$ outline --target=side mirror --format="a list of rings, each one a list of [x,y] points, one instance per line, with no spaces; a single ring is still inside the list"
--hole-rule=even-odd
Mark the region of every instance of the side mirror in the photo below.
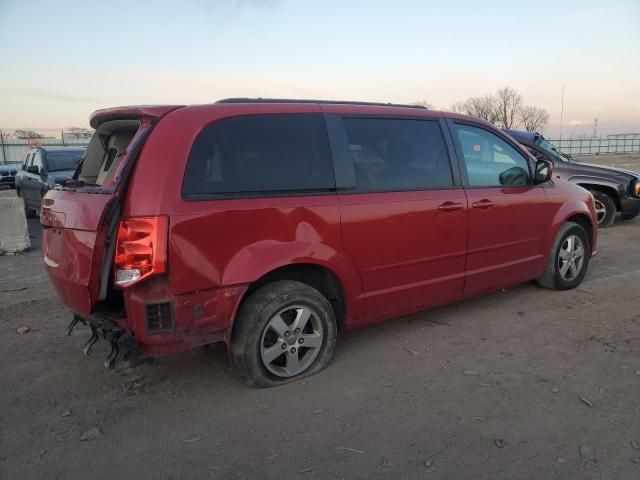
[[[39,175],[40,173],[39,167],[34,165],[30,165],[26,169],[28,173]]]
[[[544,183],[548,181],[552,178],[552,173],[553,165],[550,161],[546,160],[538,160],[535,165],[535,169],[534,184],[539,184]]]

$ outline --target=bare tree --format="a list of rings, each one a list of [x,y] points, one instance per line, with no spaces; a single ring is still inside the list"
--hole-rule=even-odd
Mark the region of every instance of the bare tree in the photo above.
[[[517,126],[519,118],[519,111],[522,104],[522,96],[514,89],[510,87],[505,87],[498,90],[496,97],[498,118],[497,120],[503,127],[508,129]]]
[[[420,106],[425,108],[431,110],[434,108],[432,104],[431,104],[425,100],[419,100],[414,102],[410,105]]]
[[[472,97],[464,101],[454,103],[450,108],[451,111],[477,117],[495,124],[498,118],[496,99],[490,95],[486,95],[481,97]]]
[[[536,131],[541,129],[545,125],[546,125],[549,119],[549,113],[544,109],[533,106],[521,106],[518,113],[520,124],[528,131]]]
[[[451,105],[450,109],[449,110],[456,113],[464,114],[465,112],[465,102],[461,101],[458,101]]]

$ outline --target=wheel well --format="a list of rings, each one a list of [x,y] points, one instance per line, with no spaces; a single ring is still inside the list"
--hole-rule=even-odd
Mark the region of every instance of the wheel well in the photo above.
[[[576,214],[567,219],[567,221],[576,223],[582,226],[586,231],[589,237],[590,244],[593,248],[593,232],[592,225],[591,221],[587,215],[581,214]]]
[[[620,201],[617,190],[612,187],[609,187],[601,185],[584,183],[577,184],[588,190],[593,191],[597,191],[605,194],[612,198],[615,204],[618,211],[621,209]]]
[[[272,282],[282,280],[289,280],[298,281],[306,284],[316,289],[329,301],[333,308],[337,323],[340,325],[344,320],[346,316],[346,308],[344,292],[340,281],[332,271],[322,266],[311,264],[294,264],[278,268],[266,274],[256,281],[251,284],[244,296],[243,300],[249,297],[250,295],[261,287]]]

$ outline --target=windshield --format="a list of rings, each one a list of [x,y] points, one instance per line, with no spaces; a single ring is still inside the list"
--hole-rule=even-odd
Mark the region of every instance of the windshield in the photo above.
[[[79,150],[75,151],[47,152],[46,157],[47,166],[49,171],[70,170],[74,170],[84,154],[84,150]]]
[[[564,161],[570,162],[571,160],[556,149],[552,144],[547,141],[541,136],[536,142],[537,145],[541,147],[546,151],[559,158]]]

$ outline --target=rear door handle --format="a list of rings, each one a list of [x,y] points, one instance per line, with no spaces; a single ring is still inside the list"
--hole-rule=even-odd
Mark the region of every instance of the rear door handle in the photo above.
[[[449,201],[445,202],[445,203],[438,205],[437,209],[447,212],[453,211],[460,210],[464,208],[463,204]]]
[[[472,203],[472,207],[484,210],[494,207],[496,204],[493,202],[487,199],[483,199],[479,201]]]

